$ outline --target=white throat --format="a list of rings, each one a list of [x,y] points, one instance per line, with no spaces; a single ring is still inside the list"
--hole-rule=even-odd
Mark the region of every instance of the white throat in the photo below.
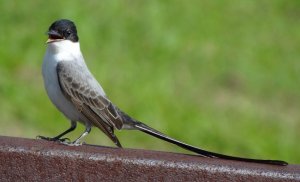
[[[59,40],[61,41],[52,42],[47,44],[47,52],[46,54],[55,56],[57,61],[73,61],[78,60],[78,59],[83,61],[82,56],[81,49],[80,51],[80,46],[79,42],[74,42],[67,40]]]

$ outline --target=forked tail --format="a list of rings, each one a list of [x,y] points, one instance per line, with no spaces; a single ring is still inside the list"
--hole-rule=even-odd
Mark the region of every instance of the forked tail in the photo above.
[[[162,133],[148,126],[141,122],[137,121],[135,121],[133,125],[133,127],[143,132],[153,136],[176,145],[182,148],[196,153],[202,156],[212,158],[217,158],[229,160],[242,161],[249,162],[266,164],[275,165],[285,166],[289,164],[288,163],[284,161],[276,160],[268,160],[254,159],[238,157],[230,156],[212,152],[201,149],[184,143],[169,137]]]

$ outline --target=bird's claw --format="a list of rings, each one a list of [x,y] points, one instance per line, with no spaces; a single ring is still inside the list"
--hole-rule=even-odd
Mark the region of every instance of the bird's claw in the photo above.
[[[72,142],[71,142],[69,138],[63,138],[51,137],[47,137],[38,135],[37,137],[36,135],[36,139],[40,139],[48,141],[51,141],[58,142],[65,145],[72,146],[80,146],[86,143],[84,142],[82,142],[78,139]]]
[[[40,139],[50,141],[57,141],[61,143],[64,142],[70,141],[70,139],[68,138],[60,138],[54,137],[50,138],[52,137],[47,137],[38,135],[36,138],[36,139]]]
[[[70,139],[68,138],[62,138],[57,141],[61,142],[65,142],[69,141],[70,143]]]
[[[76,140],[73,142],[60,141],[60,143],[65,145],[72,146],[80,146],[86,143],[84,142],[79,141],[81,140]]]

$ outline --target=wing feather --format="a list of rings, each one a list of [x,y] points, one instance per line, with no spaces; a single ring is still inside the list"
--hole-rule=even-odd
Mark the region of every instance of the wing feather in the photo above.
[[[77,64],[76,62],[63,61],[58,63],[57,68],[57,74],[61,89],[64,94],[76,107],[92,124],[100,129],[116,143],[118,142],[116,137],[114,134],[114,128],[121,129],[123,126],[123,121],[118,110],[107,98],[102,88],[89,71],[86,66]]]

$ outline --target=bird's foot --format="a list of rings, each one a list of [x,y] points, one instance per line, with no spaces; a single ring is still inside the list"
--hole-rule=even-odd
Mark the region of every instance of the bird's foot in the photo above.
[[[62,144],[70,146],[80,146],[86,143],[84,142],[79,141],[81,140],[76,140],[72,142],[65,141],[59,142]]]
[[[70,139],[68,138],[63,138],[51,137],[47,137],[38,135],[36,138],[36,139],[40,139],[48,141],[55,141],[53,142],[57,141],[61,143],[70,141]]]

